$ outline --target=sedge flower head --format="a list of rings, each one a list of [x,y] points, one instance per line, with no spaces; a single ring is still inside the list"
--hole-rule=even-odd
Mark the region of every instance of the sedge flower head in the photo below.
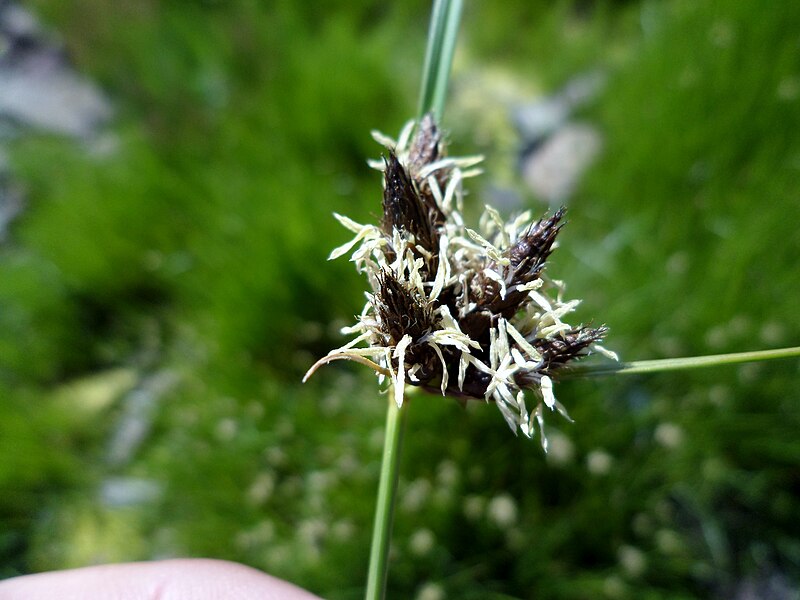
[[[336,219],[355,235],[352,240],[331,252],[330,260],[349,254],[357,270],[366,275],[371,291],[356,324],[342,332],[356,337],[314,364],[306,378],[321,365],[342,358],[370,365],[382,380],[390,378],[397,404],[402,405],[407,384],[464,400],[474,397],[495,403],[511,429],[532,437],[537,425],[546,450],[543,428],[545,410],[555,410],[568,418],[566,410],[553,395],[553,378],[570,362],[595,350],[616,358],[598,344],[608,329],[568,323],[566,319],[579,302],[564,299],[564,283],[545,275],[545,267],[563,223],[564,208],[533,222],[529,210],[505,222],[496,210],[487,205],[476,230],[466,226],[462,217],[464,180],[479,174],[481,157],[448,158],[440,131],[429,114],[418,123],[408,123],[396,141],[375,131],[372,136],[387,148],[386,156],[369,164],[383,173],[383,214],[380,224],[360,224],[338,214]]]

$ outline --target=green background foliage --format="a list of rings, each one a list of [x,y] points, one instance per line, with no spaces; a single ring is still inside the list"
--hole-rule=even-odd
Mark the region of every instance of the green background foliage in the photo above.
[[[333,211],[367,222],[379,211],[380,180],[363,162],[381,152],[367,134],[374,127],[394,135],[415,109],[429,10],[428,3],[350,3],[34,0],[27,4],[60,34],[77,68],[99,83],[115,104],[111,150],[43,135],[14,139],[8,154],[30,200],[0,251],[0,575],[113,561],[206,555],[245,562],[337,600],[362,596],[386,402],[371,376],[349,364],[326,367],[304,386],[298,381],[309,364],[342,341],[337,331],[360,310],[365,285],[344,259],[326,263],[328,252],[349,236],[330,216]],[[519,94],[554,90],[577,74],[601,68],[609,80],[600,97],[578,116],[601,128],[605,149],[570,203],[569,221],[548,272],[567,281],[569,296],[584,299],[578,315],[611,326],[607,345],[628,360],[797,346],[800,236],[800,4],[712,1],[520,2],[467,3],[446,122],[455,151],[487,153],[489,173],[469,186],[475,211],[496,182],[521,190],[507,105],[497,104],[491,82],[503,81]],[[797,360],[695,372],[560,383],[556,391],[576,423],[550,418],[551,452],[545,457],[537,442],[513,437],[494,408],[419,395],[411,400],[389,582],[390,597],[519,598],[727,598],[751,585],[796,588],[800,579],[800,401]],[[141,491],[116,501],[108,489],[120,483]],[[528,194],[525,202],[539,213],[547,207]]]

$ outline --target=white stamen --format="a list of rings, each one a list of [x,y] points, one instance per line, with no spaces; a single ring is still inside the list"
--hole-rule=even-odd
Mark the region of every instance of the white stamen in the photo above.
[[[616,353],[605,348],[605,347],[595,343],[591,345],[591,349],[608,358],[615,361],[619,362],[619,357]]]
[[[556,403],[556,400],[553,391],[553,383],[550,377],[544,374],[541,378],[540,385],[543,398],[545,404],[548,408],[553,409]]]
[[[407,333],[397,345],[392,356],[398,359],[398,365],[397,374],[394,378],[395,390],[395,401],[398,407],[402,407],[404,398],[405,378],[405,366],[404,362],[406,349],[412,343],[412,338]]]

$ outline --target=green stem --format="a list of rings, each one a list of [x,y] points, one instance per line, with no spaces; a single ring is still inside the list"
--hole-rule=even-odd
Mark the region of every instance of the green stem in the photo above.
[[[596,365],[578,365],[564,370],[563,375],[570,377],[595,377],[611,375],[627,375],[693,369],[724,365],[784,358],[800,357],[800,346],[780,349],[705,356],[613,363],[607,363]]]
[[[408,407],[407,402],[400,408],[395,402],[393,393],[387,393],[388,405],[385,436],[376,509],[371,546],[366,595],[366,600],[380,600],[384,598],[388,568],[388,555],[399,470],[399,460]]]
[[[393,393],[389,393],[385,436],[376,509],[371,546],[366,595],[366,600],[380,600],[384,599],[388,570],[388,556],[398,478],[398,469],[402,438],[408,408],[406,402],[400,409],[395,402]],[[463,4],[462,0],[435,0],[433,5],[424,66],[419,105],[419,118],[432,111],[437,122],[441,122]]]
[[[419,116],[421,117],[428,112],[433,112],[436,121],[440,122],[443,114],[449,78],[463,5],[462,0],[435,0],[432,11],[427,47],[423,71],[422,84],[419,103]]]

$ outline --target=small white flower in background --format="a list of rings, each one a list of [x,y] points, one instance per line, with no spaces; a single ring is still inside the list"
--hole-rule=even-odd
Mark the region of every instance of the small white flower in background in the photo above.
[[[659,529],[655,535],[655,546],[658,551],[665,555],[677,555],[686,547],[686,543],[679,535],[676,531],[668,529]]]
[[[403,510],[407,512],[416,512],[422,510],[429,500],[433,487],[430,481],[422,477],[411,482],[406,488],[402,496],[400,505]]]
[[[462,505],[463,509],[463,512],[467,519],[474,521],[478,521],[483,515],[486,504],[486,500],[484,497],[476,495],[470,495],[465,498]]]
[[[516,523],[518,515],[518,509],[515,500],[509,494],[501,494],[491,499],[487,507],[487,514],[489,519],[502,529],[510,527]]]
[[[246,494],[249,501],[253,504],[257,506],[263,505],[273,494],[275,487],[275,477],[273,473],[269,471],[265,471],[258,474],[248,489]]]
[[[363,225],[337,214],[335,218],[355,235],[352,240],[330,253],[331,260],[348,254],[358,270],[366,275],[371,289],[357,323],[342,332],[356,337],[317,362],[306,375],[306,379],[321,365],[337,359],[355,360],[376,369],[381,381],[389,376],[398,406],[403,403],[406,385],[417,386],[465,401],[471,397],[494,402],[511,429],[530,437],[538,426],[546,450],[543,428],[545,410],[555,410],[568,418],[565,408],[554,397],[553,382],[559,370],[573,360],[596,350],[616,360],[616,356],[597,345],[608,329],[571,325],[565,320],[579,302],[563,300],[564,283],[544,275],[545,262],[554,248],[565,210],[533,222],[528,211],[505,223],[495,209],[487,206],[476,231],[465,226],[462,216],[463,180],[479,174],[480,157],[447,158],[441,134],[429,115],[418,124],[408,123],[396,141],[374,131],[373,137],[388,148],[388,157],[369,163],[384,174],[383,215],[380,225]],[[524,390],[534,391],[534,410],[529,410]]]
[[[575,447],[570,438],[558,431],[551,431],[548,435],[548,447],[547,460],[549,464],[555,467],[565,467],[572,463],[575,455]]]
[[[339,520],[332,525],[331,534],[336,541],[342,541],[344,542],[352,540],[352,539],[356,533],[356,527],[352,521],[346,520]]]
[[[436,476],[437,482],[441,487],[452,488],[456,486],[459,480],[460,474],[458,467],[454,461],[450,460],[445,460],[439,463]]]
[[[669,422],[659,423],[654,432],[654,439],[662,446],[668,449],[676,449],[681,445],[684,439],[684,433],[682,428],[677,424]]]
[[[628,545],[621,545],[618,550],[618,560],[623,570],[629,577],[636,578],[641,576],[647,568],[647,558],[643,551],[634,546]]]
[[[425,528],[421,528],[414,532],[409,539],[409,547],[412,553],[417,556],[424,556],[430,553],[436,542],[435,537],[429,529]]]
[[[429,582],[422,585],[415,597],[416,600],[444,600],[446,596],[444,590],[440,584]]]
[[[586,458],[587,468],[592,475],[603,476],[608,474],[613,464],[613,458],[607,451],[600,449],[596,449],[589,452]]]

